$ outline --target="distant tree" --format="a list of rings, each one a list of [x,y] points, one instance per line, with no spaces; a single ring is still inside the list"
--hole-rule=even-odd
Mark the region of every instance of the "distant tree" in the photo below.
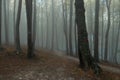
[[[7,10],[8,12],[10,11],[8,10],[7,9],[7,6],[10,7],[7,5],[5,4],[7,4],[6,0],[2,0],[4,1],[4,22],[5,34],[5,42],[8,46],[9,41],[8,34],[9,29],[8,31],[8,22],[9,18],[8,20],[9,16],[7,14]],[[8,2],[9,4],[9,1]]]
[[[111,13],[110,8],[111,4],[111,0],[106,0],[107,13],[108,17],[107,29],[105,35],[105,45],[104,56],[104,60],[107,61],[108,55],[108,47],[109,35],[110,26],[111,20],[110,19],[111,15],[110,11]]]
[[[67,25],[68,27],[67,18],[67,7],[64,2],[63,0],[62,1],[62,9],[63,13],[62,11],[63,15],[62,14],[63,18],[63,29],[65,38],[66,46],[66,52],[68,56],[69,53],[69,49],[68,40],[68,36]]]
[[[104,49],[104,45],[103,47],[104,43],[104,10],[105,8],[104,1],[101,1],[101,21],[102,19],[101,24],[101,59],[103,59],[104,51],[103,53]]]
[[[14,32],[14,36],[16,36],[16,26],[15,25],[16,21],[15,17],[16,19],[16,9],[15,11],[16,7],[16,0],[14,0],[14,7],[13,16],[13,20]],[[14,42],[16,42],[16,37],[14,37]],[[16,43],[15,44],[16,46]]]
[[[42,37],[41,43],[42,49],[44,45],[44,35],[43,26],[44,28],[43,23],[43,16],[44,12],[43,14],[43,8],[41,4],[41,39]]]
[[[112,24],[111,28],[112,32],[111,30],[112,35],[111,44],[111,49],[109,50],[111,50],[109,53],[110,55],[110,52],[111,52],[112,57],[111,55],[110,60],[112,60],[113,63],[115,59],[114,60],[113,54],[114,56],[115,50],[115,0],[113,0],[112,5],[113,3],[112,12],[112,17],[111,15],[112,19]],[[116,64],[116,61],[115,62]]]
[[[46,35],[46,48],[48,48],[48,43],[49,45],[48,40],[49,39],[48,36],[49,32],[48,34],[49,30],[48,31],[49,27],[49,19],[48,18],[49,16],[47,10],[48,12],[48,3],[46,1],[45,3],[46,15],[46,24],[47,28]]]
[[[35,47],[36,35],[37,32],[36,29],[37,28],[36,23],[37,22],[36,19],[37,15],[36,4],[36,0],[34,0],[34,11],[33,24],[33,36],[32,34],[33,38],[33,43],[32,41],[33,45],[32,43],[33,47],[33,50],[31,51],[34,51]],[[33,53],[34,53],[35,52],[33,52]]]
[[[19,2],[18,9],[16,22],[15,27],[16,31],[15,29],[15,42],[16,48],[16,52],[18,55],[21,51],[20,42],[20,34],[19,30],[20,24],[21,10],[22,6],[22,0],[19,0]]]
[[[117,60],[117,55],[119,47],[119,43],[120,39],[119,41],[120,37],[120,8],[119,10],[119,24],[117,33],[116,38],[117,38],[115,42],[116,42],[115,47],[115,51],[113,57],[114,63],[118,64],[116,63],[118,63]],[[119,8],[120,6],[120,0],[119,2]]]
[[[54,29],[55,25],[54,12],[54,0],[52,0],[52,36],[51,40],[52,38],[51,43],[51,47],[52,51],[54,47],[54,40],[55,42],[54,38],[54,34],[55,36],[54,32],[55,30]]]
[[[90,53],[88,40],[88,36],[86,28],[85,18],[85,14],[84,1],[82,0],[75,0],[76,15],[76,22],[78,29],[78,51],[80,63],[80,67],[83,68],[90,68],[94,70],[95,74],[99,74],[101,70],[101,69],[98,65],[94,59],[91,55]]]
[[[2,37],[1,39],[2,31],[1,33],[2,29],[2,0],[0,0],[0,51],[2,48]]]
[[[73,0],[70,0],[70,17],[69,21],[70,19],[69,24],[69,46],[70,52],[69,50],[71,56],[73,54],[72,41],[72,29],[73,23],[72,25],[73,19]]]
[[[32,0],[25,0],[26,2],[26,7],[27,21],[27,31],[28,29],[27,34],[28,47],[28,51],[27,56],[29,59],[33,57],[33,53],[32,49],[33,51],[32,39],[33,41],[32,36]]]
[[[97,0],[96,0],[95,11],[95,24],[94,28],[95,26],[94,33],[94,57],[97,62],[99,62],[99,35],[98,37],[99,33],[99,2],[101,1]]]

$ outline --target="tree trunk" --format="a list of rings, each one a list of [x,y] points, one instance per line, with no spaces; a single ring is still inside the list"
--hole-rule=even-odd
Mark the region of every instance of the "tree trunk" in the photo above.
[[[90,68],[94,70],[95,74],[99,74],[101,70],[101,69],[95,61],[93,57],[92,57],[90,53],[88,40],[88,36],[86,28],[85,18],[85,14],[84,1],[82,0],[75,0],[76,15],[76,21],[78,29],[78,51],[80,63],[80,67],[83,68]]]
[[[51,40],[52,38],[51,42],[52,40],[51,44],[51,48],[53,51],[54,47],[54,40],[55,42],[54,37],[54,29],[55,25],[54,12],[54,0],[52,0],[52,36]]]
[[[107,30],[105,34],[105,45],[104,56],[104,60],[107,61],[108,55],[108,42],[109,38],[108,40],[109,36],[110,24],[111,23],[110,16],[110,8],[111,0],[110,1],[106,0],[106,4],[107,8],[108,12],[107,10],[108,17]]]
[[[102,29],[101,34],[102,32],[101,41],[101,57],[103,60],[104,47],[103,49],[104,45],[103,47],[104,43],[104,11],[103,13],[104,7],[104,3],[102,1]]]
[[[72,42],[72,29],[73,23],[72,25],[73,20],[72,22],[73,16],[73,0],[70,0],[70,19],[69,23],[70,21],[69,26],[69,46],[70,52],[69,50],[71,57],[73,53]]]
[[[97,0],[96,0],[95,13],[95,23],[94,36],[94,57],[97,62],[99,62],[99,2],[101,1]]]
[[[41,5],[41,35],[42,41],[41,39],[42,44],[41,42],[42,49],[44,47],[44,43],[43,45],[44,41],[44,37],[43,24],[43,9]]]
[[[13,16],[13,20],[14,32],[14,36],[16,36],[16,24],[15,26],[16,20],[15,22],[16,18],[16,11],[15,13],[16,7],[16,0],[14,0],[14,7]],[[14,37],[15,47],[16,45],[16,37]]]
[[[2,31],[2,0],[0,0],[0,51],[2,48],[2,37],[1,39],[2,34],[1,29]]]
[[[47,20],[46,24],[47,28],[46,31],[47,29],[46,34],[46,48],[48,48],[48,43],[49,45],[48,40],[49,42],[48,38],[49,40],[48,36],[49,32],[48,34],[49,29],[48,31],[49,27],[49,26],[48,22],[49,24],[48,15],[47,9],[48,11],[48,6],[46,5],[48,5],[46,1],[45,5],[46,11],[46,20],[47,18],[46,22]]]
[[[36,26],[37,28],[36,23],[37,22],[36,19],[37,15],[36,4],[36,0],[34,0],[34,13],[33,26],[33,36],[32,34],[33,38],[33,43],[32,41],[33,50],[32,51],[36,50],[35,49],[35,45],[36,37],[37,30],[36,32]],[[34,53],[33,51],[32,53]]]
[[[115,50],[113,57],[114,57],[114,61],[117,65],[118,62],[117,61],[117,52],[119,48],[119,42],[120,36],[119,38],[120,34],[120,9],[119,10],[119,23],[117,35],[116,37],[117,39],[116,38]],[[120,7],[120,3],[119,6]],[[120,2],[120,1],[119,0],[119,2]]]
[[[7,4],[6,6],[6,0],[4,0],[4,20],[5,32],[5,42],[8,46],[9,41],[8,34],[8,19],[7,10],[7,6],[6,8]]]
[[[67,7],[64,5],[63,0],[62,1],[62,5],[63,17],[63,26],[64,24],[63,29],[65,37],[66,45],[66,52],[68,56],[69,53],[69,49],[68,42],[68,38],[67,34],[68,36],[67,26]],[[65,8],[66,10],[64,10]]]
[[[19,0],[18,10],[16,22],[15,28],[16,26],[15,30],[16,28],[15,32],[15,36],[16,42],[15,40],[16,44],[16,52],[18,55],[21,51],[20,42],[20,31],[19,33],[20,23],[21,12],[22,4],[22,0]]]
[[[33,51],[32,39],[33,41],[32,36],[32,0],[26,0],[26,7],[27,21],[27,26],[28,32],[27,33],[28,47],[28,51],[27,56],[29,59],[33,57],[33,53],[32,49]]]

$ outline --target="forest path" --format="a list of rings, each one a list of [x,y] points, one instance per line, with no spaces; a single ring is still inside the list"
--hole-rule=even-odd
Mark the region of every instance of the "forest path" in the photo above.
[[[120,74],[120,66],[115,67],[108,64],[106,65],[102,64],[99,64],[101,68],[105,71],[111,72],[115,73]],[[68,58],[69,59],[70,59],[74,60],[78,62],[80,61],[76,58],[64,55],[66,54],[64,53],[58,52],[54,52],[55,55]],[[118,67],[119,67],[119,68],[118,69]]]
[[[26,54],[27,50],[23,50],[23,53],[18,55],[18,54],[16,55],[13,51],[15,50],[12,48],[6,48],[5,50],[0,52],[0,80],[114,80],[120,80],[119,74],[117,74],[117,75],[110,72],[104,71],[102,73],[99,77],[93,74],[94,73],[90,70],[86,71],[86,72],[79,68],[79,66],[78,59],[67,56],[62,52],[54,51],[52,51],[44,49],[36,50],[36,56],[32,59],[27,59]]]
[[[102,68],[103,70],[108,71],[115,73],[120,74],[120,68],[112,67],[113,66],[108,66],[100,64],[99,64]]]

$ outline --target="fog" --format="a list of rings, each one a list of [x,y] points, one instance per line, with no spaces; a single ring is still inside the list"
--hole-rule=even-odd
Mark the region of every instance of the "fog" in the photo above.
[[[70,23],[70,1],[68,0],[63,0],[64,5],[63,3],[62,5],[62,0],[53,0],[53,2],[52,4],[52,0],[37,0],[36,4],[37,8],[36,13],[37,18],[36,19],[36,27],[37,25],[36,32],[36,38],[35,47],[38,48],[46,48],[46,49],[59,51],[66,52],[67,48],[66,47],[66,43],[65,30],[67,31],[66,34],[67,32],[68,41],[70,41],[71,39],[72,45],[73,56],[77,55],[76,46],[77,46],[76,41],[77,43],[77,30],[75,22],[75,13],[74,0],[72,4],[73,9],[72,14],[72,23]],[[108,61],[114,63],[111,58],[117,58],[117,62],[120,63],[120,35],[118,37],[117,35],[119,28],[120,24],[119,13],[119,4],[120,6],[119,0],[112,0],[110,10],[111,8],[111,22],[109,34],[109,38],[108,43],[109,41],[108,52]],[[16,2],[14,5],[14,0],[7,0],[6,11],[7,15],[6,16],[4,12],[4,10],[5,8],[3,4],[4,4],[4,0],[2,3],[2,41],[3,44],[6,44],[6,35],[5,24],[7,24],[8,36],[8,41],[9,45],[14,45],[14,21],[14,15],[16,19],[17,14],[18,4],[18,0],[16,0]],[[90,50],[93,55],[94,49],[93,51],[94,39],[94,31],[95,5],[95,0],[84,0],[85,4],[86,14],[86,22],[88,34]],[[105,33],[107,29],[107,12],[106,5],[104,1],[105,0],[100,0],[100,4],[99,31],[99,55],[102,60],[104,55]],[[26,46],[27,44],[27,26],[26,15],[25,0],[23,0],[22,6],[22,10],[20,24],[20,39],[21,45]],[[118,44],[119,46],[117,50],[117,54],[115,57],[114,55],[116,47],[116,44]],[[104,19],[103,23],[102,21],[102,16],[103,14]],[[14,6],[16,6],[15,9],[15,15],[14,12]],[[6,17],[6,19],[7,23],[5,23],[5,15]],[[118,42],[116,42],[117,40],[117,38],[119,38]],[[63,8],[63,4],[64,6],[64,11]],[[70,25],[72,26],[70,29]],[[71,38],[70,36],[69,34],[71,34]],[[66,20],[66,22],[63,21]],[[103,13],[102,11],[103,9]],[[64,17],[63,15],[64,13]]]

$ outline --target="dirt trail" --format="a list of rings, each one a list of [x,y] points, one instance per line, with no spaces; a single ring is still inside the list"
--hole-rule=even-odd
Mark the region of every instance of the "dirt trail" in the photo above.
[[[114,80],[120,80],[120,79],[119,75],[108,73],[113,71],[117,74],[116,69],[112,68],[113,70],[111,71],[109,69],[109,65],[108,67],[104,67],[106,71],[103,71],[103,75],[102,73],[99,77],[93,74],[93,72],[89,70],[85,72],[81,69],[77,67],[78,65],[78,61],[80,61],[76,58],[70,57],[71,56],[66,56],[65,53],[56,51],[54,51],[43,49],[36,50],[36,57],[30,60],[26,58],[27,51],[25,49],[24,52],[22,54],[18,55],[14,54],[12,49],[10,48],[9,48],[2,52],[0,52],[0,80]],[[110,68],[111,70],[111,67]]]
[[[100,63],[100,65],[104,70],[109,71],[115,73],[120,74],[120,69],[119,69],[115,67],[108,66],[102,65]]]
[[[99,64],[102,69],[106,71],[115,73],[120,74],[120,68],[115,67],[111,66],[108,65],[107,67],[107,65]],[[66,57],[66,58],[74,60],[78,62],[79,60],[76,58],[68,56],[65,55],[65,53],[59,52],[58,53],[57,51],[53,53],[56,54],[58,56]]]

